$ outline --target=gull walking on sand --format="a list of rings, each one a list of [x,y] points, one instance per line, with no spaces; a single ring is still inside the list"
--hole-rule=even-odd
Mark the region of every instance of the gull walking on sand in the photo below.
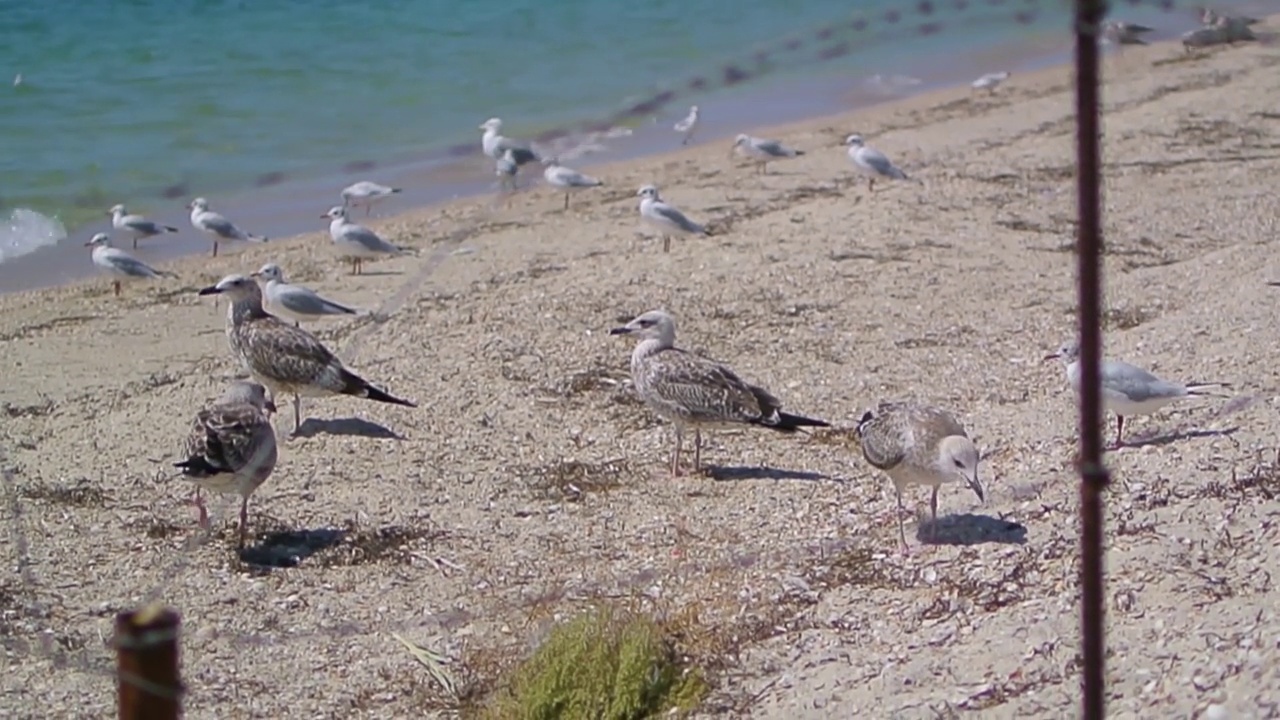
[[[350,395],[380,402],[416,407],[415,403],[388,394],[346,369],[338,358],[309,332],[270,315],[263,308],[261,290],[255,281],[242,275],[228,275],[215,285],[199,290],[200,295],[227,294],[232,300],[227,315],[226,334],[232,354],[250,373],[254,379],[269,388],[274,399],[281,393],[293,394],[295,415],[294,435],[300,430],[300,396],[321,397],[336,395]]]
[[[671,235],[695,235],[706,236],[710,234],[704,226],[691,220],[675,207],[661,200],[657,186],[645,185],[640,188],[637,195],[643,198],[638,206],[642,222],[648,226],[659,231],[663,240],[663,252],[670,252]]]
[[[675,347],[676,328],[674,319],[667,312],[652,310],[639,315],[624,326],[612,329],[610,335],[634,335],[640,339],[631,356],[630,371],[633,384],[641,400],[656,414],[673,424],[676,438],[671,460],[671,475],[679,476],[681,447],[686,429],[694,429],[694,474],[700,471],[701,430],[722,427],[755,426],[792,434],[802,427],[829,427],[828,422],[782,412],[780,402],[765,389],[746,383],[727,367]]]
[[[756,162],[759,174],[767,174],[767,163],[771,160],[796,157],[804,155],[804,151],[793,149],[786,146],[779,141],[775,140],[754,137],[744,134],[738,134],[731,149],[731,153],[737,153],[752,159]]]
[[[993,94],[996,88],[1011,76],[1011,72],[1003,71],[985,74],[971,83],[971,88],[979,90],[985,90]]]
[[[697,105],[692,105],[687,115],[673,126],[673,131],[683,134],[682,145],[688,145],[692,140],[694,134],[698,127],[700,119],[699,108]]]
[[[549,158],[544,161],[544,179],[551,185],[564,191],[564,210],[568,210],[571,193],[589,188],[602,186],[603,182],[596,178],[582,173],[560,164],[557,158]]]
[[[213,242],[212,256],[216,258],[220,243],[237,242],[250,242],[261,243],[269,241],[267,237],[251,234],[242,230],[223,216],[209,209],[209,202],[204,197],[197,197],[187,206],[191,211],[190,220],[193,227],[209,236]]]
[[[156,223],[136,214],[129,214],[123,204],[116,204],[108,212],[112,219],[112,225],[117,230],[128,232],[132,237],[132,248],[136,249],[139,240],[167,233],[178,233],[178,228]]]
[[[501,134],[502,120],[495,117],[487,120],[478,127],[484,131],[482,138],[482,147],[485,154],[496,160],[500,159],[509,152],[512,160],[519,166],[532,162],[540,160],[538,154],[527,144],[507,137]]]
[[[177,277],[173,273],[157,270],[121,250],[112,247],[110,237],[105,233],[96,233],[84,246],[93,248],[91,255],[93,264],[112,276],[114,295],[120,296],[122,288],[122,280],[141,279],[156,279],[162,277]]]
[[[1110,449],[1118,449],[1123,446],[1124,417],[1151,414],[1175,401],[1191,397],[1222,396],[1205,390],[1214,387],[1230,387],[1225,383],[1191,383],[1183,384],[1164,380],[1141,368],[1121,361],[1103,360],[1101,367],[1102,400],[1105,407],[1117,415],[1116,438]],[[1067,379],[1071,388],[1078,393],[1080,389],[1081,373],[1078,341],[1069,341],[1060,346],[1056,352],[1046,356],[1044,360],[1060,359],[1066,366]]]
[[[348,217],[346,209],[340,206],[336,206],[320,217],[331,219],[330,226],[331,238],[344,254],[352,260],[352,274],[362,274],[363,260],[385,255],[399,255],[405,253],[404,249],[387,242],[371,230],[352,221]]]
[[[885,472],[893,482],[897,501],[899,534],[903,552],[909,552],[903,527],[903,489],[911,485],[923,485],[932,487],[930,501],[931,529],[936,530],[938,489],[944,483],[963,482],[974,491],[980,502],[985,501],[985,494],[978,476],[979,452],[961,424],[947,411],[932,405],[903,402],[884,402],[863,414],[856,429],[864,458],[873,466]]]
[[[394,195],[402,192],[401,188],[395,188],[368,181],[359,181],[343,189],[340,194],[344,207],[365,207],[367,217],[369,216],[374,205]]]
[[[247,525],[247,505],[251,495],[271,474],[277,461],[277,446],[275,433],[268,416],[276,410],[262,385],[254,382],[236,381],[214,402],[197,413],[182,449],[184,460],[175,464],[186,478],[194,482],[196,487],[193,503],[197,509],[200,527],[205,530],[209,526],[207,509],[201,496],[202,489],[224,494],[236,493],[241,497],[239,536],[238,548],[244,548]]]
[[[263,307],[269,313],[284,320],[292,320],[297,327],[302,320],[310,320],[333,315],[355,315],[358,311],[322,297],[310,289],[303,286],[290,284],[286,282],[282,267],[269,262],[250,276],[261,280],[263,284]]]
[[[883,153],[865,144],[863,137],[858,134],[851,134],[845,139],[845,144],[848,148],[847,153],[857,172],[868,179],[868,187],[870,191],[874,191],[874,183],[878,179],[909,180],[908,176],[888,159]]]

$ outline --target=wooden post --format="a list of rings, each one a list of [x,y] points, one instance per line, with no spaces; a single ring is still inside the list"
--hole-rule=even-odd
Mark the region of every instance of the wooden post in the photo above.
[[[181,715],[182,688],[179,670],[179,633],[180,617],[176,612],[156,605],[135,611],[120,613],[116,618],[114,643],[117,651],[118,720],[177,720]]]

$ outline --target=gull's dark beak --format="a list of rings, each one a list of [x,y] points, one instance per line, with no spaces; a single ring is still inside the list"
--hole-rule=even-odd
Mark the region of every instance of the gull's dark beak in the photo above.
[[[204,296],[209,295],[221,294],[222,290],[215,286],[206,287],[198,291],[198,295]]]
[[[631,329],[627,327],[623,326],[624,327],[617,327],[613,328],[609,331],[609,335],[623,335],[631,333]]]
[[[1058,359],[1061,355],[1058,353],[1054,353],[1045,356],[1042,358],[1042,362],[1047,361]]]
[[[979,501],[985,503],[985,493],[983,487],[976,476],[968,480],[968,484],[978,497]]]
[[[93,242],[91,241],[84,243],[84,247],[89,247],[93,245]]]

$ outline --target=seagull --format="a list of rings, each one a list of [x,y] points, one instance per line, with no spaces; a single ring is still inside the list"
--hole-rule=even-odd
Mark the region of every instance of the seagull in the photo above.
[[[253,379],[270,388],[273,398],[284,392],[294,396],[295,423],[294,435],[300,430],[300,396],[322,397],[334,395],[348,395],[415,408],[415,403],[388,394],[346,369],[336,356],[309,332],[269,314],[263,309],[261,290],[255,281],[243,275],[228,275],[214,285],[200,290],[199,295],[227,294],[232,300],[227,314],[226,334],[232,354],[250,373]]]
[[[826,421],[781,412],[781,403],[765,389],[745,382],[728,367],[675,347],[676,326],[673,317],[662,310],[651,310],[638,316],[623,326],[611,329],[609,335],[634,335],[640,339],[631,356],[630,371],[633,384],[640,398],[653,412],[674,425],[676,440],[671,461],[672,477],[679,476],[681,446],[686,429],[694,429],[694,474],[700,470],[701,430],[742,425],[754,426],[791,434],[803,427],[830,427]]]
[[[514,153],[509,149],[505,149],[501,157],[497,158],[495,162],[495,174],[499,179],[499,191],[507,190],[514,191],[517,189],[517,178],[519,166],[514,157]]]
[[[1115,441],[1110,449],[1120,449],[1123,445],[1122,434],[1125,416],[1152,414],[1172,402],[1191,397],[1222,396],[1204,390],[1214,387],[1230,387],[1225,383],[1191,383],[1183,384],[1163,380],[1143,369],[1124,362],[1103,359],[1101,366],[1102,399],[1105,407],[1117,415],[1117,429]],[[1079,345],[1077,341],[1069,341],[1060,346],[1057,351],[1044,357],[1045,361],[1059,359],[1065,363],[1068,383],[1078,393],[1080,388],[1081,372],[1079,357]]]
[[[363,260],[381,255],[395,255],[404,254],[405,250],[386,241],[369,229],[353,222],[348,218],[346,209],[341,206],[333,206],[322,218],[330,218],[330,233],[334,242],[352,260],[352,274],[362,274]]]
[[[1229,36],[1226,28],[1215,27],[1203,27],[1183,33],[1181,40],[1185,52],[1190,53],[1193,48],[1209,47],[1229,42]]]
[[[962,481],[974,491],[980,502],[985,501],[985,494],[978,477],[979,453],[963,427],[949,412],[935,406],[902,402],[886,402],[864,413],[856,429],[864,458],[873,466],[885,472],[893,482],[897,499],[900,540],[903,552],[909,552],[903,527],[903,513],[902,490],[909,485],[924,485],[932,487],[930,502],[932,528],[936,528],[938,489],[944,483]]]
[[[201,488],[221,493],[237,493],[242,498],[238,547],[244,548],[247,525],[247,504],[250,496],[271,475],[277,460],[277,447],[275,433],[268,416],[276,410],[264,387],[256,382],[238,381],[230,385],[219,399],[197,413],[183,446],[182,453],[185,459],[175,464],[185,477],[196,484],[194,504],[199,514],[199,524],[202,529],[208,529],[208,514],[201,495]]]
[[[343,189],[340,194],[344,207],[357,207],[363,205],[366,210],[366,218],[370,215],[373,206],[395,194],[401,193],[403,189],[385,186],[369,181],[359,181]]]
[[[1225,25],[1250,26],[1260,23],[1260,19],[1244,16],[1225,16],[1218,13],[1211,8],[1205,7],[1201,13],[1201,23],[1205,26],[1220,26]]]
[[[1107,20],[1102,23],[1102,38],[1104,42],[1117,45],[1145,45],[1149,44],[1140,36],[1152,32],[1153,28],[1121,20]]]
[[[908,176],[888,159],[883,153],[865,144],[864,140],[860,134],[851,134],[846,138],[845,143],[848,147],[847,153],[857,172],[868,178],[869,190],[874,191],[874,184],[877,179],[909,180]]]
[[[1011,73],[1003,71],[984,74],[970,84],[972,88],[980,90],[986,90],[993,93],[997,87],[1010,77]]]
[[[686,145],[690,143],[697,128],[700,120],[699,109],[698,105],[693,105],[690,109],[688,115],[673,125],[673,131],[683,134],[682,145]]]
[[[306,287],[286,283],[282,268],[274,263],[267,263],[251,276],[263,282],[263,307],[269,313],[283,319],[294,321],[296,327],[303,320],[311,320],[326,316],[348,314],[357,314],[356,310],[326,299]]]
[[[756,161],[760,174],[767,173],[767,163],[771,160],[786,158],[791,158],[804,155],[804,151],[793,149],[784,145],[779,141],[754,137],[744,134],[738,134],[735,139],[731,152],[735,152],[751,158]]]
[[[1202,21],[1205,26],[1218,29],[1221,34],[1221,40],[1231,44],[1242,41],[1254,41],[1258,39],[1250,27],[1250,26],[1261,22],[1257,19],[1245,16],[1231,16],[1221,15],[1206,7],[1202,15]]]
[[[97,267],[114,276],[112,281],[115,296],[120,296],[122,287],[121,279],[155,279],[161,277],[177,277],[171,272],[157,270],[121,250],[112,247],[110,237],[105,233],[96,233],[84,246],[93,248],[91,256],[93,262]]]
[[[637,195],[643,198],[638,206],[642,222],[660,232],[663,239],[663,252],[670,252],[671,234],[709,236],[710,234],[703,225],[694,222],[688,218],[678,209],[661,200],[657,186],[645,185],[640,188]]]
[[[208,202],[205,198],[197,197],[190,202],[187,207],[191,209],[190,220],[193,227],[207,234],[213,241],[212,257],[217,257],[219,243],[239,241],[262,243],[269,241],[267,237],[246,233],[221,215],[210,210]]]
[[[484,131],[482,138],[482,147],[486,155],[496,160],[500,159],[510,151],[511,158],[519,166],[539,160],[538,154],[526,144],[511,139],[505,136],[501,135],[502,121],[495,117],[487,120],[478,127]]]
[[[564,190],[565,194],[564,210],[568,211],[570,195],[573,192],[588,188],[602,186],[603,182],[595,177],[589,176],[560,164],[557,158],[544,159],[544,178],[550,185]]]
[[[117,230],[127,231],[132,234],[132,246],[135,250],[139,240],[167,233],[178,233],[178,228],[158,224],[147,219],[140,215],[128,214],[124,205],[118,203],[107,212],[112,218],[112,225]]]

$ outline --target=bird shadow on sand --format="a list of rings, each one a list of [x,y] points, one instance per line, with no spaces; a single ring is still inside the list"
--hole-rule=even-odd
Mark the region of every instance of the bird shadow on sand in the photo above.
[[[829,476],[812,472],[783,469],[764,466],[704,466],[703,472],[712,479],[718,481],[765,480],[785,480],[818,481],[834,479]]]
[[[380,424],[359,418],[352,417],[324,420],[309,417],[292,436],[306,439],[321,434],[340,436],[356,436],[374,439],[390,439],[402,441],[405,437]]]
[[[306,559],[322,551],[335,546],[342,542],[348,531],[334,528],[321,528],[273,532],[261,537],[258,543],[246,547],[238,551],[240,560],[247,564],[269,569],[296,567]]]
[[[1157,431],[1153,433],[1145,433],[1133,439],[1127,440],[1118,448],[1110,448],[1111,451],[1127,448],[1138,448],[1148,446],[1163,446],[1179,441],[1200,438],[1229,437],[1239,430],[1238,426],[1217,430],[1179,429],[1169,433],[1161,434]]]
[[[968,513],[968,514],[943,516],[934,521],[926,521],[919,524],[916,532],[917,540],[923,544],[932,545],[949,545],[966,546],[991,543],[996,544],[1021,545],[1027,542],[1027,528],[1018,523],[985,515]]]

